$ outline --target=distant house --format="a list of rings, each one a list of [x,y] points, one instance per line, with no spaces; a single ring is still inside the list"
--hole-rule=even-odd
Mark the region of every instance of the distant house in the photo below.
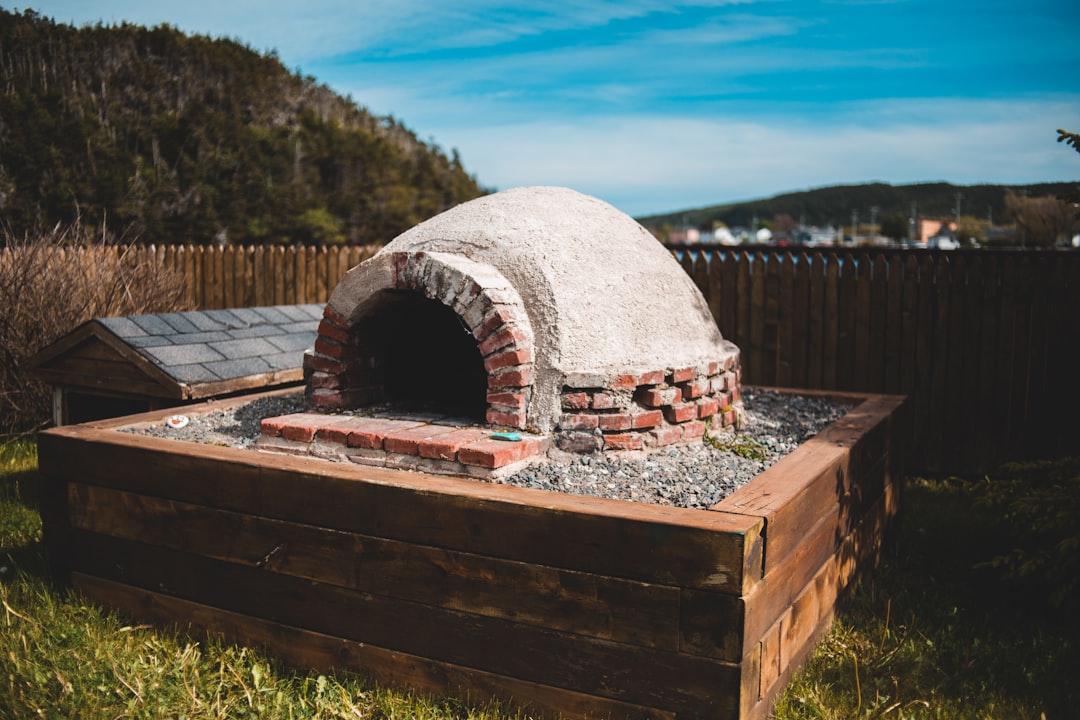
[[[696,228],[677,228],[670,231],[668,239],[669,244],[678,245],[683,245],[696,244],[701,242],[701,232]]]
[[[925,246],[929,246],[929,240],[936,236],[942,237],[947,235],[953,238],[957,227],[955,222],[949,221],[942,221],[919,217],[916,224],[918,242]]]
[[[732,246],[740,244],[740,240],[734,236],[732,232],[725,226],[717,226],[713,232],[713,238],[715,243],[726,246]]]

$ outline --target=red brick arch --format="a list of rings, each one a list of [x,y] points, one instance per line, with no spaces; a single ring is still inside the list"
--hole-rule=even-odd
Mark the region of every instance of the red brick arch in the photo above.
[[[521,429],[528,428],[528,411],[534,380],[533,332],[520,295],[496,268],[455,254],[420,252],[392,252],[377,256],[348,272],[326,306],[314,348],[305,357],[305,372],[310,396],[315,406],[329,408],[360,406],[381,401],[383,389],[374,361],[376,352],[355,330],[359,319],[367,313],[378,311],[375,300],[385,290],[411,291],[451,308],[475,338],[487,376],[487,423]]]

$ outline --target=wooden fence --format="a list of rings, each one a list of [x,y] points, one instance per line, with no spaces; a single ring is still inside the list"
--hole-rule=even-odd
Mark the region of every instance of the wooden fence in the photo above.
[[[151,246],[131,248],[139,260],[154,261],[176,270],[186,278],[187,304],[194,309],[213,309],[288,304],[324,303],[347,270],[373,255],[380,247],[380,246],[302,247],[260,246],[249,247]]]
[[[921,472],[983,472],[1008,458],[1080,450],[1080,252],[949,252],[852,250],[803,252],[773,249],[737,250],[673,251],[704,294],[723,334],[741,347],[745,384],[909,394],[914,422],[911,464]]]
[[[887,250],[676,249],[672,251],[705,295],[723,335],[741,347],[745,383],[815,389],[909,394],[915,423],[912,465],[921,472],[980,472],[1007,458],[1080,449],[1080,270],[1080,252],[944,252]],[[154,261],[174,268],[187,278],[188,304],[197,309],[325,302],[345,272],[378,250],[376,246],[328,248],[152,246],[132,249],[141,261]]]

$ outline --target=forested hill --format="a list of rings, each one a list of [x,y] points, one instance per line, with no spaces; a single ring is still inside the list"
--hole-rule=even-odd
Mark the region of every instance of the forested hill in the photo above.
[[[893,186],[883,183],[835,186],[778,195],[774,197],[662,214],[637,219],[650,228],[660,226],[711,228],[714,222],[722,222],[730,227],[741,226],[749,227],[755,216],[761,221],[770,222],[782,214],[808,225],[825,226],[831,224],[837,227],[850,224],[853,212],[857,213],[861,224],[870,224],[872,208],[876,208],[877,222],[896,214],[907,218],[914,208],[917,214],[932,218],[947,218],[953,215],[959,199],[960,215],[1003,222],[1008,221],[1005,200],[1007,191],[1032,198],[1063,195],[1075,191],[1078,183],[1050,183],[1027,185],[986,185],[960,186],[942,182]]]
[[[17,236],[79,217],[84,225],[106,226],[115,234],[157,243],[384,242],[423,219],[484,193],[457,157],[421,140],[394,118],[376,116],[307,77],[288,71],[274,54],[259,53],[234,41],[186,35],[166,25],[150,29],[134,25],[71,27],[27,11],[19,15],[0,8],[0,221]]]

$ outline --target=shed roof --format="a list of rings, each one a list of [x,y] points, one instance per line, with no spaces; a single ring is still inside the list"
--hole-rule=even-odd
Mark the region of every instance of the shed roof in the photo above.
[[[29,359],[25,368],[41,379],[54,385],[178,399],[196,399],[297,382],[303,379],[303,352],[313,344],[324,306],[307,304],[96,318],[70,332]]]

